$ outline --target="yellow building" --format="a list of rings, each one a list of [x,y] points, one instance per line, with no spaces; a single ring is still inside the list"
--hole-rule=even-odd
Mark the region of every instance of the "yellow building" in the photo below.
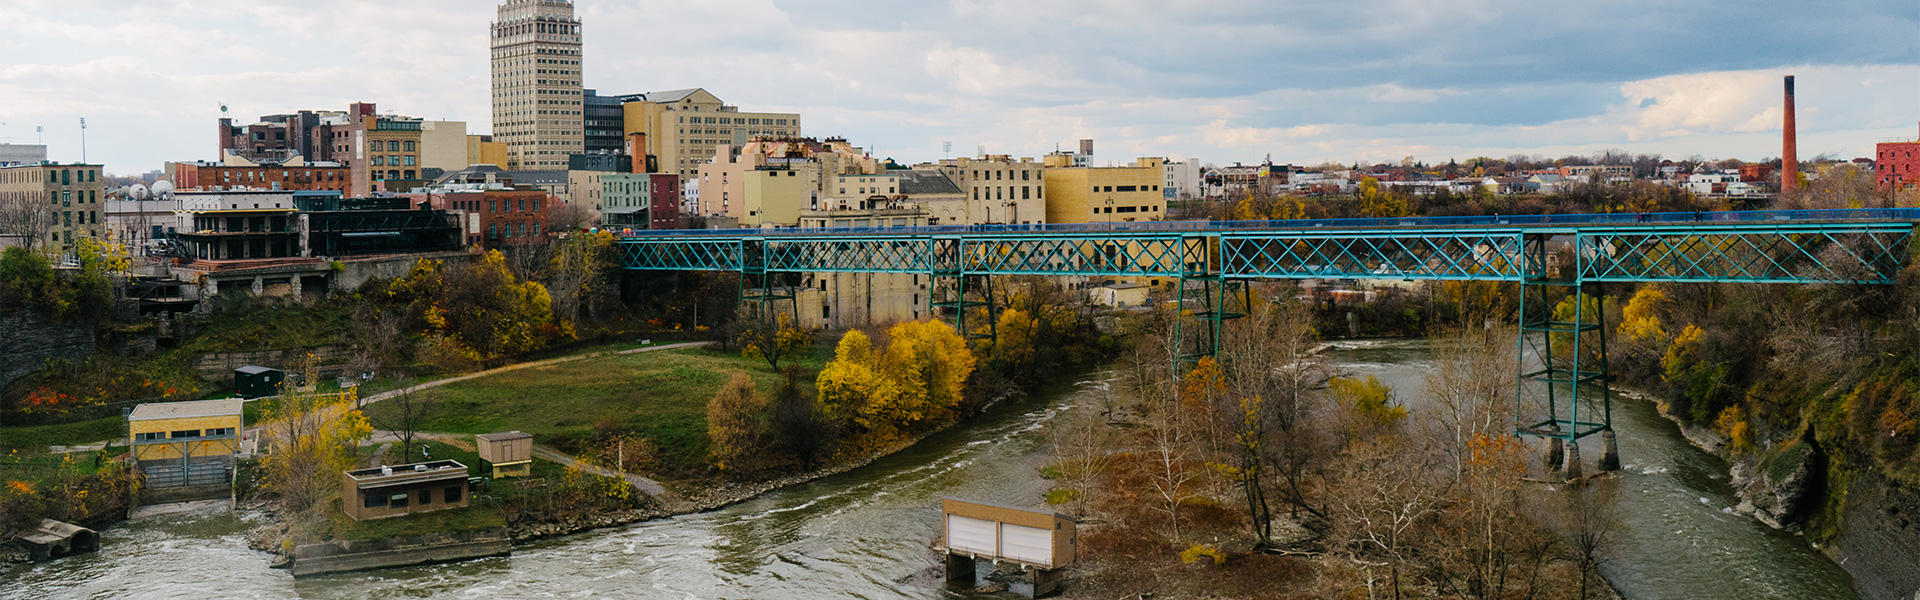
[[[468,161],[468,144],[467,123],[459,121],[423,121],[421,127],[418,164],[422,169],[437,168],[443,171],[456,171],[471,165]]]
[[[1070,167],[1064,157],[1048,156],[1045,174],[1046,197],[1045,211],[1047,223],[1115,223],[1164,220],[1166,203],[1161,188],[1164,178],[1161,158],[1140,158],[1130,167]]]
[[[740,147],[757,137],[792,138],[802,135],[800,115],[789,113],[747,113],[725,103],[704,89],[696,88],[621,96],[625,138],[637,133],[647,134],[647,152],[658,158],[660,172],[680,174],[685,181],[698,175],[700,165],[710,160],[725,146]]]
[[[508,144],[501,142],[493,142],[493,136],[487,135],[468,135],[466,138],[467,166],[485,164],[505,168],[508,160]]]
[[[31,244],[47,243],[48,248],[58,251],[71,250],[78,237],[101,237],[106,229],[102,222],[105,192],[101,165],[69,164],[39,164],[0,168],[0,204],[18,202],[25,206],[41,207],[38,218],[27,224],[24,231],[6,233],[17,235],[33,235],[40,237]]]
[[[244,429],[241,399],[212,400],[140,404],[128,416],[129,441],[136,464],[147,477],[147,487],[160,488],[223,484],[230,482],[234,455],[240,450],[240,432]]]
[[[840,175],[873,177],[883,170],[879,162],[844,140],[830,138],[823,141],[807,139],[755,139],[738,148],[723,146],[715,152],[712,162],[698,166],[698,200],[691,212],[696,215],[733,217],[746,227],[775,226],[797,226],[799,211],[820,209],[828,197],[840,195]],[[853,182],[847,187],[849,196],[888,195],[898,193],[899,182],[893,182],[893,192],[871,190],[887,188],[886,182]]]

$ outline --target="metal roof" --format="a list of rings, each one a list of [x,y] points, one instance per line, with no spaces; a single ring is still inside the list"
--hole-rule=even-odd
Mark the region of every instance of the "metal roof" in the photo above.
[[[948,176],[938,171],[897,170],[886,173],[890,175],[897,175],[900,179],[900,193],[908,195],[927,194],[960,194],[965,193]]]
[[[493,442],[502,441],[507,441],[520,439],[531,438],[531,435],[518,431],[511,431],[507,432],[483,434],[479,434],[475,436],[476,440]]]
[[[237,398],[227,399],[141,404],[137,406],[128,417],[130,421],[170,419],[217,416],[238,416],[242,414],[243,400]]]

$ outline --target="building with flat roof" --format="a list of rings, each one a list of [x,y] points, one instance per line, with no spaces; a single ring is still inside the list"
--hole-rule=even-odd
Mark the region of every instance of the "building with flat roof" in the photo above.
[[[693,88],[649,93],[615,96],[622,106],[624,135],[646,134],[646,153],[658,157],[659,171],[679,175],[686,181],[698,176],[700,165],[712,161],[723,147],[742,147],[755,138],[797,138],[803,135],[800,114],[741,112],[737,106],[728,105],[702,88]]]
[[[39,163],[47,161],[47,147],[43,145],[35,145],[0,143],[0,167]]]
[[[495,139],[508,145],[507,164],[499,165],[510,169],[565,169],[568,156],[585,151],[583,131],[582,39],[581,24],[570,0],[507,0],[497,8],[497,19],[490,25],[492,126]]]
[[[45,244],[57,251],[71,252],[78,237],[102,237],[107,230],[102,221],[104,209],[105,184],[101,181],[102,167],[96,164],[72,164],[42,163],[0,168],[0,202],[20,202],[41,208],[32,231],[6,232],[12,235],[37,238],[26,242],[34,247]]]
[[[146,475],[146,487],[157,488],[227,485],[231,480],[234,455],[239,451],[239,435],[243,428],[243,400],[229,399],[140,404],[128,416],[129,445],[136,467]]]
[[[370,520],[402,516],[417,513],[467,507],[469,503],[467,491],[468,467],[456,461],[442,460],[420,463],[378,467],[343,472],[341,511],[356,520]]]
[[[944,174],[956,184],[964,195],[965,203],[954,207],[929,205],[935,224],[1049,224],[1044,172],[1045,165],[1030,158],[1015,159],[1006,155],[989,155],[981,158],[961,158],[942,160],[938,165],[917,167],[923,169],[931,168]]]
[[[518,431],[496,433],[479,434],[475,436],[477,452],[481,459],[488,462],[492,469],[492,476],[496,478],[525,476],[530,474],[531,464],[532,435]]]
[[[1920,185],[1920,138],[1906,139],[1902,138],[1877,143],[1874,161],[1874,175],[1878,187],[1882,189],[1898,189]]]
[[[1161,189],[1165,176],[1161,158],[1141,158],[1129,167],[1090,167],[1054,166],[1051,159],[1045,174],[1047,223],[1075,223],[1157,221],[1165,218],[1166,199]]]

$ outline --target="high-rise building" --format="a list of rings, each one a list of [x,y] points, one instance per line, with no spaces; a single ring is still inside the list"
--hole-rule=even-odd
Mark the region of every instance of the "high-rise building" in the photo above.
[[[508,145],[508,165],[500,165],[511,170],[539,170],[565,168],[569,155],[584,152],[581,26],[570,0],[508,0],[498,7],[497,20],[491,26],[493,138]]]
[[[740,147],[757,138],[799,138],[802,134],[800,115],[791,113],[742,113],[737,106],[728,105],[704,89],[696,88],[618,96],[624,111],[624,134],[645,133],[648,141],[647,153],[657,157],[660,172],[679,174],[686,181],[699,173],[700,166],[714,160],[722,147]]]

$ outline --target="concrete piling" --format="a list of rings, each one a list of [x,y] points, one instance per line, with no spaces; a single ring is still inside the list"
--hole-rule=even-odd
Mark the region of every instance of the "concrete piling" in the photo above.
[[[1579,443],[1577,441],[1566,444],[1565,469],[1564,468],[1566,479],[1573,480],[1583,477],[1583,466],[1579,454]]]
[[[951,584],[963,584],[970,589],[976,584],[976,560],[970,556],[953,553],[948,553],[946,557],[945,574],[946,581]]]
[[[1615,471],[1621,468],[1617,440],[1615,431],[1609,430],[1601,434],[1603,446],[1602,453],[1598,467],[1602,471]]]

